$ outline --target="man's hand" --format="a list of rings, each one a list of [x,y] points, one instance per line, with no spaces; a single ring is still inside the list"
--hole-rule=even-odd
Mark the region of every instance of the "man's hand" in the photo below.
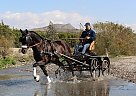
[[[86,36],[85,39],[90,39],[90,37],[88,36]]]
[[[79,39],[80,43],[83,43],[85,41],[83,40],[85,39],[81,38]]]

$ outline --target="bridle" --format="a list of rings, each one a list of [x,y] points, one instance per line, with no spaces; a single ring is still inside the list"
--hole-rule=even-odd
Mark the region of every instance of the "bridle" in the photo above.
[[[27,49],[37,46],[41,44],[43,44],[41,43],[43,42],[41,38],[40,42],[30,46],[26,45],[22,45],[22,48]],[[32,41],[32,37],[28,37],[31,39]],[[29,34],[25,37],[28,38],[27,36],[29,36]]]
[[[53,54],[54,50],[55,51],[54,47],[55,48],[52,42],[48,42],[48,40],[45,41],[49,43],[51,47],[51,51],[46,50],[45,48],[46,44],[45,46],[45,42],[42,38],[40,41],[40,42],[30,46],[29,44],[26,45],[22,45],[23,50],[24,49],[27,49],[32,48],[41,44],[44,42],[43,48],[40,53],[45,53],[43,54],[50,55],[52,58]],[[32,36],[31,38],[30,34],[26,34],[28,35],[25,37],[27,42],[28,38],[30,38],[28,39],[32,40]],[[30,37],[28,37],[28,36],[29,36]],[[47,47],[47,49],[48,49],[48,48]]]

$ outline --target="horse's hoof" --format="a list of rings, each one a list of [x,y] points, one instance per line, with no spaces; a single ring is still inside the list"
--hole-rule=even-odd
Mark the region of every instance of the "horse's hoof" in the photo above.
[[[33,78],[36,79],[36,77]]]
[[[35,77],[33,78],[37,81],[35,82],[39,82],[40,78],[40,76],[38,75]]]

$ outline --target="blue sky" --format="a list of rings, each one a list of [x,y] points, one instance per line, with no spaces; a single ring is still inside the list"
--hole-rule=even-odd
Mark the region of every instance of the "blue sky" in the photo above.
[[[68,15],[69,14],[76,13],[81,16],[81,19],[88,18],[90,18],[91,21],[90,22],[105,21],[110,21],[128,25],[133,26],[131,27],[136,28],[136,18],[135,20],[136,14],[135,10],[136,8],[136,0],[1,0],[0,7],[0,19],[4,19],[6,23],[12,24],[12,26],[16,26],[15,22],[14,23],[11,19],[7,19],[6,16],[6,15],[10,15],[5,13],[10,12],[13,16],[13,14],[18,13],[24,13],[24,14],[29,12],[33,14],[32,16],[33,16],[44,13],[49,12],[59,11],[61,14],[59,15],[63,14],[63,13]],[[82,20],[80,21],[83,23],[86,21]],[[15,21],[18,23],[16,24],[19,24],[19,21]],[[22,25],[20,25],[20,27],[24,26]],[[67,23],[66,20],[64,23]],[[75,23],[73,23],[75,26],[76,21]],[[23,24],[27,24],[29,23],[25,23]],[[73,22],[75,21],[70,20]],[[54,12],[53,16],[55,14]],[[41,24],[40,24],[41,26],[43,25]],[[19,26],[19,25],[17,26],[18,28]],[[70,16],[72,16],[71,14]],[[59,21],[61,22],[61,20]],[[63,20],[62,22],[63,24]],[[70,23],[69,21],[68,23]],[[39,24],[38,22],[37,24]],[[33,27],[32,25],[31,27]],[[6,17],[3,17],[4,16]]]

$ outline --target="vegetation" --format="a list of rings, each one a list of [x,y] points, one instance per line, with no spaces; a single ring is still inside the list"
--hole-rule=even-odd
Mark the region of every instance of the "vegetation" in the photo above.
[[[78,40],[79,36],[78,34],[82,34],[80,33],[71,32],[63,33],[65,32],[62,32],[58,33],[59,40],[60,39],[66,41],[66,43],[67,43],[72,47],[76,46],[74,45],[77,44],[79,42],[79,38]]]
[[[9,48],[14,47],[19,47],[19,44],[18,39],[20,35],[20,34],[19,30],[12,28],[11,28],[7,25],[4,24],[3,21],[0,23],[0,69],[6,67],[4,66],[10,65],[8,64],[14,65],[16,62],[15,58],[11,57],[8,56],[8,55],[10,52]]]
[[[58,38],[58,36],[52,22],[50,21],[48,28],[48,31],[46,33],[46,37],[48,37],[48,39],[55,40],[59,39]]]
[[[95,51],[100,54],[104,54],[105,52],[105,48],[107,48],[111,56],[112,55],[116,56],[119,55],[136,55],[136,35],[132,29],[128,27],[122,26],[124,25],[117,24],[110,22],[103,23],[99,22],[99,23],[94,24],[94,26],[97,32],[97,38],[96,42],[97,42],[96,46]]]
[[[5,58],[1,58],[0,61],[0,69],[5,68],[5,66],[10,65],[15,65],[16,63],[15,59],[12,57],[7,57]]]

